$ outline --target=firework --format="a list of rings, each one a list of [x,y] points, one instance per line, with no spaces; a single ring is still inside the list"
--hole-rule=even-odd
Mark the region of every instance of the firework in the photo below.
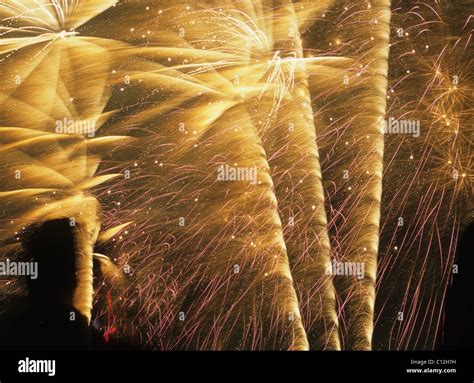
[[[437,1],[409,4],[384,0],[331,1],[241,0],[222,2],[10,0],[0,4],[0,66],[4,75],[0,95],[0,128],[1,178],[0,243],[3,257],[18,257],[28,242],[28,234],[44,222],[68,219],[74,239],[77,283],[72,295],[72,306],[109,340],[114,337],[136,343],[139,347],[166,350],[244,349],[319,350],[433,348],[441,327],[444,295],[452,276],[456,239],[466,221],[459,208],[470,198],[471,130],[472,110],[468,104],[472,89],[469,1],[455,8]],[[4,283],[2,296],[25,294],[20,281]]]

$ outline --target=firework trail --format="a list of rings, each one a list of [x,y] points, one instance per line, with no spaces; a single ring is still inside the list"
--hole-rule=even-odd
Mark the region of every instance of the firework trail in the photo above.
[[[14,1],[0,4],[1,30],[1,62],[3,77],[0,113],[0,150],[5,160],[2,164],[2,209],[0,237],[3,243],[22,243],[21,231],[29,226],[50,220],[62,218],[69,220],[74,234],[77,250],[77,286],[73,294],[73,304],[81,314],[90,320],[92,307],[92,275],[93,247],[100,228],[99,203],[87,191],[98,184],[116,178],[113,174],[95,177],[102,153],[121,141],[122,137],[92,138],[110,114],[103,112],[109,96],[106,81],[112,59],[105,48],[97,44],[91,39],[78,37],[71,30],[103,10],[105,6],[92,2],[39,2],[25,4]],[[72,122],[73,131],[76,127],[85,128],[83,134],[64,135]],[[18,250],[17,244],[8,248]]]
[[[126,28],[138,36],[147,36],[147,47],[130,50],[131,54],[143,56],[143,65],[125,61],[117,71],[118,84],[128,75],[133,85],[124,90],[124,97],[133,97],[138,93],[144,96],[140,106],[132,108],[128,116],[107,128],[115,134],[124,134],[124,127],[146,144],[146,152],[141,153],[135,167],[137,172],[124,187],[142,195],[143,199],[130,196],[126,200],[135,202],[121,206],[125,214],[136,211],[136,221],[147,225],[141,236],[151,236],[150,241],[160,243],[172,240],[166,253],[130,259],[137,274],[144,276],[155,270],[156,276],[139,295],[146,296],[146,309],[151,317],[138,318],[138,327],[144,326],[150,346],[164,348],[229,349],[306,349],[308,345],[291,276],[282,229],[265,149],[261,142],[262,133],[269,125],[267,121],[259,124],[254,112],[269,94],[274,114],[282,102],[290,85],[281,68],[280,58],[274,60],[270,40],[257,25],[266,19],[252,19],[240,9],[192,9],[187,5],[169,7],[158,8],[163,16],[159,34],[150,33],[152,26],[150,20]],[[256,185],[217,181],[217,168],[226,165],[257,169]],[[252,3],[235,2],[252,15]],[[157,87],[169,92],[173,97],[154,92]],[[126,242],[121,252],[130,253]],[[111,10],[111,14],[124,12],[118,8]],[[177,298],[169,299],[171,288],[178,290],[171,293]],[[224,30],[219,23],[230,27]],[[185,38],[178,44],[180,35]]]
[[[305,57],[299,32],[299,24],[321,12],[329,3],[315,5],[306,3],[294,4],[287,2],[278,2],[274,4],[273,19],[273,48],[288,64],[283,68],[286,78],[291,79],[291,86],[274,119],[273,124],[265,128],[262,134],[265,148],[269,156],[272,169],[272,177],[275,181],[275,191],[279,205],[280,215],[286,224],[284,234],[305,328],[311,349],[340,349],[335,304],[335,298],[331,277],[325,274],[326,266],[329,261],[329,242],[326,227],[327,223],[324,205],[324,198],[311,102],[308,88],[307,77],[310,73],[318,73],[318,69],[334,70],[327,58],[323,60],[313,57]],[[257,115],[259,119],[264,119],[265,114],[272,116],[273,104],[270,94],[265,103],[259,107],[264,111]],[[333,62],[337,63],[343,59],[333,58]],[[301,111],[296,114],[290,111]]]
[[[315,114],[323,173],[323,181],[326,193],[326,208],[329,220],[328,229],[331,242],[332,262],[328,270],[336,275],[334,281],[338,299],[342,348],[348,349],[370,349],[373,329],[373,314],[375,299],[375,280],[379,235],[378,231],[380,212],[381,184],[383,161],[383,135],[380,130],[380,122],[384,119],[385,113],[389,41],[390,1],[359,1],[344,4],[339,2],[334,8],[327,9],[320,17],[320,23],[314,25],[307,33],[304,41],[307,48],[330,55],[346,57],[347,61],[333,64],[339,71],[322,71],[320,76],[310,76],[309,81]],[[364,265],[364,275],[360,280],[356,275],[341,275],[336,273],[335,264]]]
[[[379,236],[380,207],[382,188],[383,153],[384,145],[383,136],[380,130],[380,122],[385,116],[390,28],[390,1],[372,1],[366,15],[373,19],[376,27],[372,29],[371,39],[374,43],[370,50],[372,57],[366,68],[370,74],[364,85],[370,88],[366,95],[361,97],[359,107],[363,109],[352,122],[351,129],[358,130],[365,127],[366,140],[362,141],[355,145],[358,153],[365,153],[365,159],[370,165],[365,170],[360,167],[352,168],[352,177],[359,179],[365,176],[367,180],[362,181],[361,190],[355,199],[358,211],[347,217],[346,226],[343,230],[344,241],[348,244],[347,250],[342,246],[344,252],[343,260],[351,262],[361,263],[365,265],[365,274],[362,281],[350,281],[349,294],[350,298],[344,306],[345,315],[347,319],[348,337],[348,348],[356,350],[366,350],[371,349],[375,300],[375,285]],[[345,291],[341,295],[344,300]]]

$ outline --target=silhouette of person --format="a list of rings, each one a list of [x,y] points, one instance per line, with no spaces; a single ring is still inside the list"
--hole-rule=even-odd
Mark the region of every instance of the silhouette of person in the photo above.
[[[3,348],[13,350],[45,350],[86,349],[91,348],[93,341],[93,335],[86,318],[79,313],[72,305],[72,295],[76,284],[75,265],[75,250],[73,230],[68,219],[48,221],[29,228],[26,233],[26,239],[23,243],[24,253],[24,261],[38,262],[38,279],[27,277],[28,296],[13,303],[15,307],[6,317],[2,326],[0,341]]]

